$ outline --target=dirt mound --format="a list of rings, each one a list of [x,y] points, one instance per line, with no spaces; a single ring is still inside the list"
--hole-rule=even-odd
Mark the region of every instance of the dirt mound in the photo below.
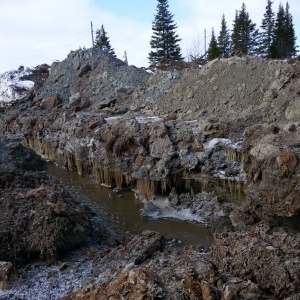
[[[94,108],[110,106],[113,103],[120,99],[128,98],[137,87],[145,83],[149,75],[145,70],[137,68],[133,66],[128,66],[122,61],[98,49],[91,49],[87,50],[78,50],[70,53],[68,57],[63,61],[59,63],[53,63],[50,70],[49,78],[44,82],[43,86],[36,91],[35,101],[40,101],[45,98],[55,96],[59,98],[64,107],[75,107],[73,106],[85,107],[90,106]]]
[[[20,137],[0,136],[0,142],[1,155],[0,160],[0,193],[1,199],[0,204],[1,218],[0,225],[1,229],[0,240],[0,260],[19,262],[32,258],[51,259],[55,259],[58,255],[83,243],[94,231],[92,224],[93,214],[89,209],[80,205],[80,203],[70,196],[63,187],[48,176],[41,170],[45,170],[46,166],[45,161],[31,150],[22,146]],[[105,232],[104,227],[102,233],[104,238]],[[97,230],[98,234],[102,230]]]
[[[268,116],[272,107],[272,116],[276,118],[283,117],[286,105],[290,105],[299,98],[296,82],[292,83],[291,80],[297,76],[297,71],[294,66],[282,61],[273,61],[264,59],[249,57],[242,58],[218,59],[208,63],[201,68],[184,72],[180,82],[176,84],[163,95],[159,99],[154,105],[157,107],[160,113],[171,113],[175,111],[181,112],[187,116],[195,118],[211,117],[215,116],[224,119],[245,118],[251,115],[260,116],[264,118]],[[289,88],[285,88],[289,83]]]

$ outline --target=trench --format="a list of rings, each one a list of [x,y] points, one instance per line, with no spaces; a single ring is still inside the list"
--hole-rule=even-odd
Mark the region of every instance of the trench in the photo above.
[[[94,178],[80,175],[76,172],[72,172],[59,167],[52,163],[48,163],[48,173],[59,180],[65,185],[82,195],[82,200],[91,206],[103,221],[106,226],[118,235],[123,236],[129,234],[139,234],[144,230],[152,230],[157,231],[169,239],[177,239],[181,241],[183,245],[197,245],[210,246],[213,241],[213,236],[209,229],[203,224],[195,222],[184,221],[176,219],[147,219],[142,216],[140,210],[142,207],[142,203],[134,197],[133,191],[122,191],[122,197],[118,197],[119,194],[113,193],[112,189],[104,187],[97,183]]]

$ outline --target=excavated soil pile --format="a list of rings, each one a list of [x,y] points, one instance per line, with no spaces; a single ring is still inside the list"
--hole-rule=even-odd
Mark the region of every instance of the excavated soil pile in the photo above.
[[[0,142],[1,153],[0,160],[0,187],[1,199],[0,204],[1,218],[0,225],[1,229],[0,240],[0,261],[24,262],[29,259],[38,258],[50,260],[83,243],[96,232],[92,225],[93,213],[68,194],[62,185],[52,179],[45,173],[46,167],[45,161],[32,150],[24,147],[20,144],[23,137],[17,136],[6,136],[0,135]],[[105,238],[105,231],[103,226],[102,234]],[[100,227],[97,232],[101,232]]]

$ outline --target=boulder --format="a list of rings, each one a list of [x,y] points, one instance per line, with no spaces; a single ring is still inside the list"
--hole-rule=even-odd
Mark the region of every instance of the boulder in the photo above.
[[[52,109],[56,107],[59,103],[59,100],[58,96],[50,96],[45,98],[41,101],[40,106],[43,109]]]

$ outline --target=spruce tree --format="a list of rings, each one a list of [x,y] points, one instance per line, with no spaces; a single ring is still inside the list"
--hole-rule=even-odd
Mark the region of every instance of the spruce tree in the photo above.
[[[239,53],[248,55],[251,54],[255,54],[256,52],[257,41],[258,31],[256,28],[256,24],[251,21],[249,14],[246,9],[245,3],[242,3],[242,9],[238,12],[236,14],[233,26],[232,37],[232,50]]]
[[[285,13],[283,5],[280,3],[277,13],[276,18],[274,30],[274,36],[273,41],[271,47],[271,57],[274,58],[281,58],[285,57]]]
[[[221,56],[221,52],[219,47],[217,41],[214,31],[214,29],[212,29],[212,34],[211,39],[209,45],[207,58],[208,60],[212,60]]]
[[[110,42],[108,36],[107,38],[107,33],[105,30],[103,25],[102,24],[101,29],[96,29],[96,35],[94,43],[94,47],[96,48],[100,48],[102,51],[110,54],[114,56],[116,56],[113,48],[111,48]]]
[[[180,40],[181,40],[176,32],[177,26],[173,20],[174,15],[170,13],[169,9],[168,0],[158,0],[157,9],[157,13],[154,20],[152,24],[153,35],[152,35],[150,43],[152,50],[149,54],[148,58],[152,64],[156,62],[163,58],[174,60],[182,60],[181,50],[179,44]]]
[[[275,22],[275,15],[272,9],[272,4],[274,3],[270,0],[267,0],[267,4],[266,9],[262,23],[261,27],[262,31],[259,35],[259,54],[264,57],[270,58],[271,56],[271,48],[273,39],[273,35]]]
[[[276,18],[274,32],[274,36],[272,45],[271,50],[271,58],[284,58],[291,57],[296,55],[296,39],[292,16],[290,13],[290,8],[288,3],[286,3],[286,10],[281,3],[279,6]]]
[[[239,22],[240,24],[239,18],[239,14],[237,10],[236,9],[235,18],[233,22],[233,27],[231,37],[232,47],[232,51],[235,52],[240,52],[240,49],[239,49],[241,42],[241,38],[240,27]]]
[[[286,3],[285,18],[286,38],[286,56],[289,57],[295,56],[297,51],[296,50],[296,39],[294,27],[293,22],[293,18],[291,14],[290,13],[290,7],[288,2]]]
[[[221,24],[221,28],[220,33],[218,39],[218,45],[220,49],[221,55],[223,57],[228,57],[230,53],[230,36],[225,17],[224,13],[222,16]]]

